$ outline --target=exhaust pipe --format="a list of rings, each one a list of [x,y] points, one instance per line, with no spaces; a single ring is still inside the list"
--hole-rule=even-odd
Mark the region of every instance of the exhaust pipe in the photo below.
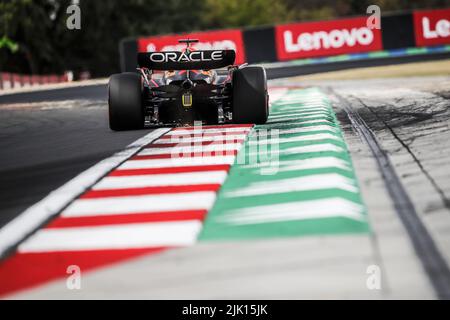
[[[193,89],[191,88],[195,85],[194,84],[190,79],[186,79],[182,84],[182,88],[186,90],[188,90]]]

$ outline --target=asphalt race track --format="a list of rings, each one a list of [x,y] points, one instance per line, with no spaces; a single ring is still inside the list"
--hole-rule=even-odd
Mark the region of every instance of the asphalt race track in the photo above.
[[[162,144],[178,131],[159,131],[145,130],[126,132],[111,132],[107,123],[106,85],[98,85],[23,93],[0,96],[0,201],[0,227],[4,227],[28,208],[81,173],[140,139],[148,137],[137,149],[105,172],[109,177],[96,179],[93,188],[89,188],[62,210],[61,216],[20,244],[20,253],[3,252],[6,263],[0,266],[0,277],[7,277],[15,268],[28,274],[23,262],[49,265],[47,274],[33,283],[25,278],[7,283],[9,287],[0,293],[12,298],[190,298],[258,298],[450,298],[450,106],[450,81],[448,77],[304,82],[294,77],[270,81],[274,100],[268,125],[231,128],[245,152],[252,152],[252,131],[279,129],[280,143],[278,172],[261,178],[250,164],[234,164],[227,176],[228,161],[207,175],[195,174],[195,178],[215,180],[196,187],[175,184],[168,190],[141,180],[128,177],[117,186],[118,177],[134,174],[131,170],[150,170],[164,153]],[[110,241],[109,228],[83,233],[87,243],[72,243],[71,233],[88,225],[117,226],[128,218],[118,211],[125,193],[128,197],[141,196],[170,213],[171,229],[176,239],[149,224],[148,215],[130,224],[141,223],[143,230],[115,230],[128,241],[129,251],[121,256],[103,252],[109,243],[92,244],[100,238]],[[67,290],[64,277],[54,275],[62,256],[63,262],[80,261],[85,271],[82,290]],[[373,266],[382,273],[381,287],[371,288],[367,281]],[[197,192],[197,201],[205,204],[201,211],[190,207],[189,192]],[[128,232],[143,236],[140,240],[153,245],[142,248],[127,237]],[[109,222],[89,216],[87,203],[106,219],[111,218]],[[95,262],[82,264],[91,257],[86,252],[95,249],[99,257]],[[290,76],[298,73],[279,70],[271,77]],[[161,238],[146,238],[149,232],[162,233]],[[203,133],[219,134],[216,128],[205,128]],[[123,189],[128,185],[140,184],[140,189]],[[191,220],[179,216],[176,210],[182,210]],[[341,208],[343,211],[329,213],[327,208]],[[174,168],[165,168],[167,174],[174,174]],[[178,201],[187,207],[173,208]],[[77,257],[65,253],[76,250]],[[186,170],[185,180],[192,179]],[[173,246],[182,248],[165,250]]]

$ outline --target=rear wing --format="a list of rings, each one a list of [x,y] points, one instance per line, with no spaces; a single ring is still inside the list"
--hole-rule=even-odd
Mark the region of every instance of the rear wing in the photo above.
[[[187,50],[184,52],[177,52],[173,51],[163,52],[158,52],[138,53],[138,63],[139,67],[154,70],[174,70],[211,69],[220,69],[234,64],[236,55],[234,50],[201,50],[191,51]]]

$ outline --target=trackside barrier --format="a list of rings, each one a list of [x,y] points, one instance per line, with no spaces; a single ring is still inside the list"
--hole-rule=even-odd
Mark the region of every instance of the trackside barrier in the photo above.
[[[335,20],[285,24],[275,26],[275,36],[278,60],[283,61],[315,57],[354,53],[357,53],[382,50],[382,37],[381,30],[367,28],[367,17],[355,17],[353,18]]]
[[[323,21],[302,22],[261,27],[226,30],[218,30],[185,34],[160,35],[126,39],[120,42],[121,71],[134,71],[137,64],[136,58],[137,52],[179,49],[177,39],[187,37],[200,39],[199,49],[234,49],[237,53],[237,63],[265,63],[349,54],[354,54],[393,50],[407,48],[450,45],[450,8],[444,9],[418,10],[383,14],[381,18],[381,30],[371,29],[366,24],[368,16],[363,16]]]
[[[28,87],[32,87],[47,84],[53,84],[67,82],[71,82],[73,79],[73,73],[69,71],[62,75],[25,75],[12,73],[0,72],[0,90],[8,90]]]
[[[413,13],[415,36],[415,42],[417,46],[429,46],[450,44],[450,7],[449,9],[437,10],[422,10],[414,11]]]

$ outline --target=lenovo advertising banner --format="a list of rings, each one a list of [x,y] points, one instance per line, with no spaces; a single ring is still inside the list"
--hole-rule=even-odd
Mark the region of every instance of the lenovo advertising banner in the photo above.
[[[382,41],[381,30],[367,28],[366,22],[368,17],[354,18],[338,20],[296,23],[275,26],[275,31],[278,60],[287,60],[311,57],[324,56],[382,50]]]
[[[225,50],[230,49],[236,51],[236,64],[243,64],[246,60],[245,50],[243,40],[242,31],[238,29],[233,30],[226,30],[202,32],[191,33],[187,34],[171,35],[155,36],[138,39],[138,51],[141,52],[166,51],[181,51],[187,46],[184,44],[178,43],[178,40],[184,38],[198,39],[200,42],[192,44],[192,47],[197,50]]]
[[[437,10],[413,11],[416,46],[428,46],[450,44],[450,8],[448,9]]]

